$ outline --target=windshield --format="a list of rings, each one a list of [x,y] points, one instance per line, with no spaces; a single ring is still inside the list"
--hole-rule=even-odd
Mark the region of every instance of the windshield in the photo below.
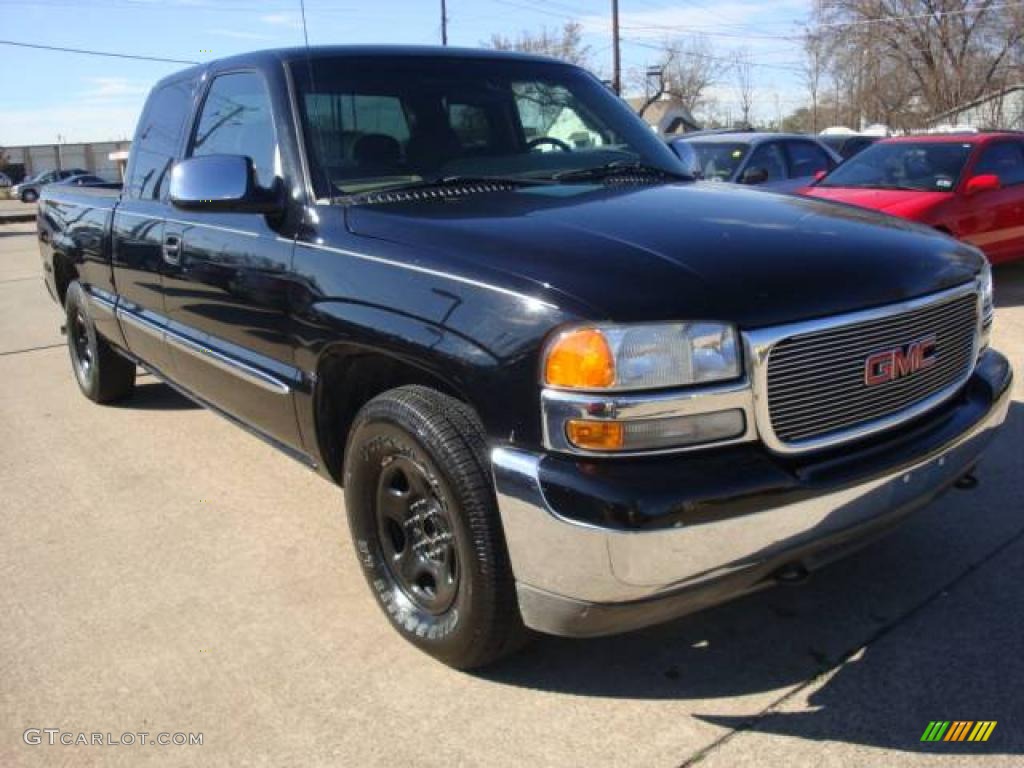
[[[458,176],[551,179],[560,173],[602,167],[612,163],[643,163],[677,174],[683,171],[674,155],[630,109],[587,72],[563,64],[505,59],[440,59],[398,56],[317,58],[292,64],[314,186],[318,199]]]
[[[700,142],[688,142],[695,150],[699,161],[698,166],[703,179],[717,181],[728,181],[732,179],[747,153],[750,146],[740,143]]]
[[[954,189],[973,147],[971,143],[923,142],[917,143],[899,142],[888,144],[875,144],[845,162],[818,184],[823,187],[871,188],[949,192]]]

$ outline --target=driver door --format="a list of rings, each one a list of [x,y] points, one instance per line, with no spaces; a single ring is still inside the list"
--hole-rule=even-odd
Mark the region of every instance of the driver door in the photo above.
[[[961,220],[960,233],[964,240],[982,249],[991,262],[996,263],[1024,256],[1024,142],[1008,140],[986,146],[964,184],[964,189],[971,178],[983,175],[996,175],[1002,185],[1000,189],[982,192],[964,199],[965,210]]]

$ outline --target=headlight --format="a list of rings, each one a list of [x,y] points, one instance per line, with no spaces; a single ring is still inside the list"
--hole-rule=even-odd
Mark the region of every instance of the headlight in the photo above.
[[[979,288],[982,299],[982,320],[981,337],[979,341],[979,348],[983,350],[988,346],[995,312],[994,305],[994,293],[992,273],[990,265],[986,262],[978,276]]]
[[[561,389],[627,391],[677,387],[715,382],[738,378],[741,373],[736,331],[733,326],[714,322],[587,326],[564,331],[549,343],[543,362],[543,382],[546,386]]]

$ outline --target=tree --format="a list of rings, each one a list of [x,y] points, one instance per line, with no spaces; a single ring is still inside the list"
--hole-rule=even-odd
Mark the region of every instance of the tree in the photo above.
[[[693,114],[706,103],[708,90],[722,79],[726,69],[721,59],[713,55],[711,47],[705,37],[699,35],[667,41],[663,44],[659,61],[652,69],[658,71],[656,95],[649,94],[645,108],[664,95],[674,98]]]
[[[822,79],[827,68],[828,60],[825,41],[822,35],[809,27],[805,30],[803,43],[805,56],[804,67],[804,79],[811,101],[810,118],[810,130],[816,134],[819,130],[819,102]]]
[[[894,127],[915,127],[927,118],[1001,88],[1020,75],[1021,40],[1024,35],[1024,4],[1002,0],[818,0],[812,20],[832,56],[831,63],[837,89],[843,91],[851,105],[852,122],[885,122]]]
[[[751,113],[753,105],[754,92],[753,69],[749,53],[746,49],[740,49],[734,55],[733,69],[735,74],[740,108],[743,116],[742,120],[745,127],[751,126]]]
[[[583,29],[581,23],[574,21],[567,21],[562,28],[552,30],[544,27],[538,32],[521,31],[515,39],[495,33],[486,45],[496,50],[517,51],[550,56],[584,67],[588,65],[591,51],[590,46],[583,43]]]

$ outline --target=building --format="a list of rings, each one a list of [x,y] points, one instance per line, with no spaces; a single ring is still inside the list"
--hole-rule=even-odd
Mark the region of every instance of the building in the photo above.
[[[15,146],[6,146],[2,148],[7,167],[20,174],[22,178],[34,175],[40,172],[59,168],[81,168],[112,181],[121,181],[124,162],[116,158],[125,157],[131,141],[87,142],[86,143]]]
[[[982,97],[978,99],[938,115],[928,121],[927,126],[931,130],[954,129],[967,129],[988,130],[1003,129],[1024,130],[1024,83],[1020,83]]]
[[[678,134],[700,130],[701,126],[695,119],[692,114],[678,99],[670,97],[662,97],[647,108],[642,116],[645,121],[660,134],[665,135]],[[633,97],[624,99],[634,111],[638,113],[647,101],[646,97]]]

